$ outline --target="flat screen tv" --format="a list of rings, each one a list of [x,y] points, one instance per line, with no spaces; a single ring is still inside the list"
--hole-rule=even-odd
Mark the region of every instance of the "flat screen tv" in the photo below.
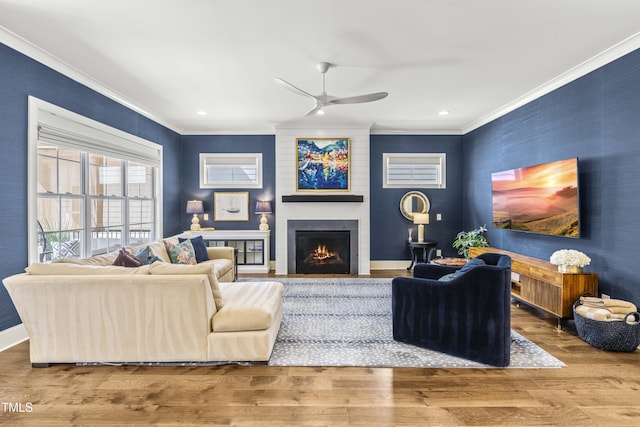
[[[578,158],[571,158],[558,161],[492,173],[492,182],[493,225],[496,228],[576,238],[580,236],[580,226],[578,172]]]

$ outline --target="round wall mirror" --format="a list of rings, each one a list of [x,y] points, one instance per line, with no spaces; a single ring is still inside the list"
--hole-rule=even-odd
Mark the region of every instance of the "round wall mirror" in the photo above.
[[[428,213],[430,209],[430,204],[429,200],[426,195],[421,192],[417,191],[410,191],[405,194],[402,198],[400,202],[400,210],[403,216],[409,220],[413,222],[413,213]]]

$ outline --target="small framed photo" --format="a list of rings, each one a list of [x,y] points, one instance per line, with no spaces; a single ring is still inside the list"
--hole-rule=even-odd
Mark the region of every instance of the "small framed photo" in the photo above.
[[[297,176],[296,191],[349,191],[350,187],[350,138],[317,138],[313,139],[297,138],[296,142],[297,160],[296,168]]]
[[[214,192],[214,221],[249,221],[249,192]]]

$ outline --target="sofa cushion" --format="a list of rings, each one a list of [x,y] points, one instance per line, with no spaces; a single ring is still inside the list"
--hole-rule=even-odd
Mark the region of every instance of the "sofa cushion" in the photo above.
[[[70,258],[60,258],[52,260],[52,263],[65,263],[85,265],[89,265],[106,266],[111,265],[118,254],[114,252],[112,253],[98,255],[87,258],[76,259]]]
[[[453,272],[453,273],[446,274],[442,276],[437,281],[446,282],[453,280],[456,276],[457,272]]]
[[[179,238],[179,242],[181,243],[187,240],[189,240],[193,246],[195,253],[196,262],[198,263],[203,262],[209,260],[209,257],[207,251],[207,247],[202,235],[191,238],[187,239],[183,238]]]
[[[233,269],[234,265],[233,261],[225,258],[218,259],[209,259],[208,261],[204,261],[203,264],[208,265],[212,265],[214,269],[217,278],[219,279],[226,274],[229,270]]]
[[[165,241],[166,250],[173,264],[180,264],[195,265],[196,263],[195,252],[192,243],[188,240],[181,242],[175,243],[171,241]]]
[[[164,241],[154,241],[147,246],[149,246],[150,256],[156,256],[161,262],[171,263],[171,260],[167,252]]]
[[[225,332],[259,330],[264,330],[269,328],[275,320],[282,303],[283,285],[277,282],[235,282],[219,284],[225,301],[225,306],[212,317],[212,328],[214,332]]]
[[[478,258],[474,258],[470,260],[456,272],[456,275],[462,274],[476,267],[486,265],[486,264],[483,259]]]
[[[134,256],[143,264],[146,265],[151,264],[157,261],[161,261],[160,258],[152,254],[150,247],[147,245],[138,249]]]
[[[215,273],[213,265],[206,263],[192,265],[184,264],[175,264],[160,262],[156,262],[150,265],[150,274],[165,275],[203,274],[208,276],[210,287],[213,295],[217,310],[219,310],[224,306],[224,302]]]
[[[110,265],[106,266],[77,264],[69,263],[53,263],[49,264],[37,263],[33,263],[24,270],[29,274],[36,275],[113,275],[146,274],[150,274],[150,266],[143,266],[131,268]]]
[[[130,267],[138,267],[144,264],[137,258],[137,257],[123,248],[121,248],[118,253],[118,254],[113,263],[113,265],[117,266]]]

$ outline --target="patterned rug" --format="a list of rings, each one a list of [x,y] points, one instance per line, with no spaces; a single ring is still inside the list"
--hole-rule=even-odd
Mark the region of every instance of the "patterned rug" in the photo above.
[[[269,364],[273,366],[353,366],[376,367],[495,368],[487,365],[394,341],[392,337],[391,298],[391,279],[357,278],[324,279],[312,278],[277,278],[273,279],[240,279],[244,281],[273,280],[284,283],[284,317]],[[512,330],[511,361],[509,368],[558,368],[566,365],[517,333]]]

